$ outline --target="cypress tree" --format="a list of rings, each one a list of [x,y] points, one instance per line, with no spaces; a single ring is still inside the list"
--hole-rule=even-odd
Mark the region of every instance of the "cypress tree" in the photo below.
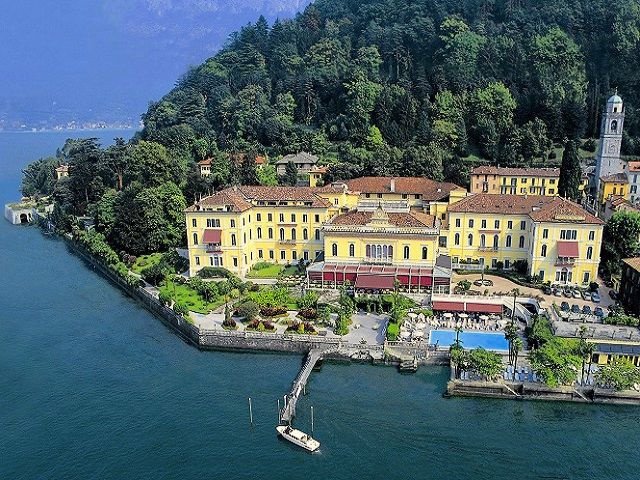
[[[558,188],[560,196],[571,199],[575,201],[579,200],[580,193],[579,188],[582,173],[579,159],[577,142],[573,139],[566,142],[563,154]]]

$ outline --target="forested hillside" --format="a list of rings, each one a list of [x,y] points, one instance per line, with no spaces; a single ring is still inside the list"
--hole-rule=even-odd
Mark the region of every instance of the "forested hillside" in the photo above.
[[[481,163],[508,165],[559,165],[558,147],[573,139],[572,149],[585,138],[598,136],[599,112],[615,87],[627,103],[623,154],[640,154],[640,115],[635,111],[640,102],[640,8],[636,0],[523,1],[519,0],[318,0],[294,19],[270,25],[262,18],[233,35],[224,49],[177,80],[175,88],[143,113],[145,128],[130,142],[103,149],[91,141],[68,142],[55,158],[42,160],[28,169],[22,190],[27,194],[54,194],[59,225],[66,225],[70,216],[93,215],[98,229],[118,248],[138,253],[164,249],[180,243],[184,230],[182,210],[198,196],[233,183],[272,185],[278,183],[273,165],[256,170],[254,156],[266,154],[272,160],[284,154],[307,149],[331,165],[330,178],[343,179],[360,175],[422,175],[465,184],[470,166]],[[198,173],[197,161],[212,156],[212,174],[204,180]],[[70,165],[70,179],[54,182],[54,167],[62,162]],[[593,139],[581,150],[596,151]]]
[[[215,150],[259,150],[273,155],[304,149],[323,154],[335,153],[341,164],[332,169],[338,178],[366,173],[400,173],[455,177],[454,172],[442,172],[442,163],[473,154],[500,164],[544,163],[552,141],[598,135],[599,112],[614,87],[625,97],[627,108],[625,153],[635,153],[640,127],[634,106],[638,104],[640,9],[635,0],[622,0],[616,3],[594,0],[524,2],[513,0],[318,0],[294,20],[269,25],[262,19],[232,36],[227,47],[203,64],[190,70],[162,100],[151,105],[144,117],[146,127],[142,136],[197,159]]]

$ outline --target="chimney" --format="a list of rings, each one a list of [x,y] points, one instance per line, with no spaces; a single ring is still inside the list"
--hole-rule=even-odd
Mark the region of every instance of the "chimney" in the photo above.
[[[392,177],[390,183],[390,191],[393,193],[395,193],[395,179],[396,178]]]

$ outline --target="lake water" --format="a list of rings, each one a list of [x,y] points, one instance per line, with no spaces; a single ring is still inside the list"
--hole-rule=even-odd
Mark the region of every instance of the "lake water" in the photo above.
[[[35,228],[11,226],[2,220],[0,232],[0,479],[27,479],[333,479],[637,479],[640,460],[640,410],[630,407],[442,398],[449,370],[440,367],[421,368],[417,375],[399,375],[394,368],[327,364],[311,377],[307,396],[301,400],[295,426],[309,431],[309,406],[314,405],[316,436],[322,443],[321,453],[311,455],[276,438],[276,400],[287,391],[302,361],[296,356],[201,352],[185,344],[152,316],[67,252],[63,242],[43,237]],[[4,202],[16,199],[20,168],[32,158],[52,153],[63,142],[66,134],[0,134],[0,197]],[[254,426],[248,424],[247,396],[253,398]],[[114,132],[99,132],[102,138],[111,138]]]

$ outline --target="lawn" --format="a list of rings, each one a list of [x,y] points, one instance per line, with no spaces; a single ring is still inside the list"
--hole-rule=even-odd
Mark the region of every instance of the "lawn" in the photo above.
[[[277,278],[282,271],[285,270],[283,266],[266,262],[260,262],[253,266],[246,276],[249,278]]]
[[[160,260],[162,256],[162,253],[153,253],[153,254],[138,256],[134,264],[132,265],[131,270],[136,273],[140,274],[142,270],[150,266],[157,264]]]
[[[172,296],[176,302],[186,305],[189,310],[197,313],[206,314],[224,303],[224,299],[221,297],[217,302],[208,302],[201,297],[195,290],[187,286],[169,281],[161,283],[160,290],[161,292],[165,292]]]

